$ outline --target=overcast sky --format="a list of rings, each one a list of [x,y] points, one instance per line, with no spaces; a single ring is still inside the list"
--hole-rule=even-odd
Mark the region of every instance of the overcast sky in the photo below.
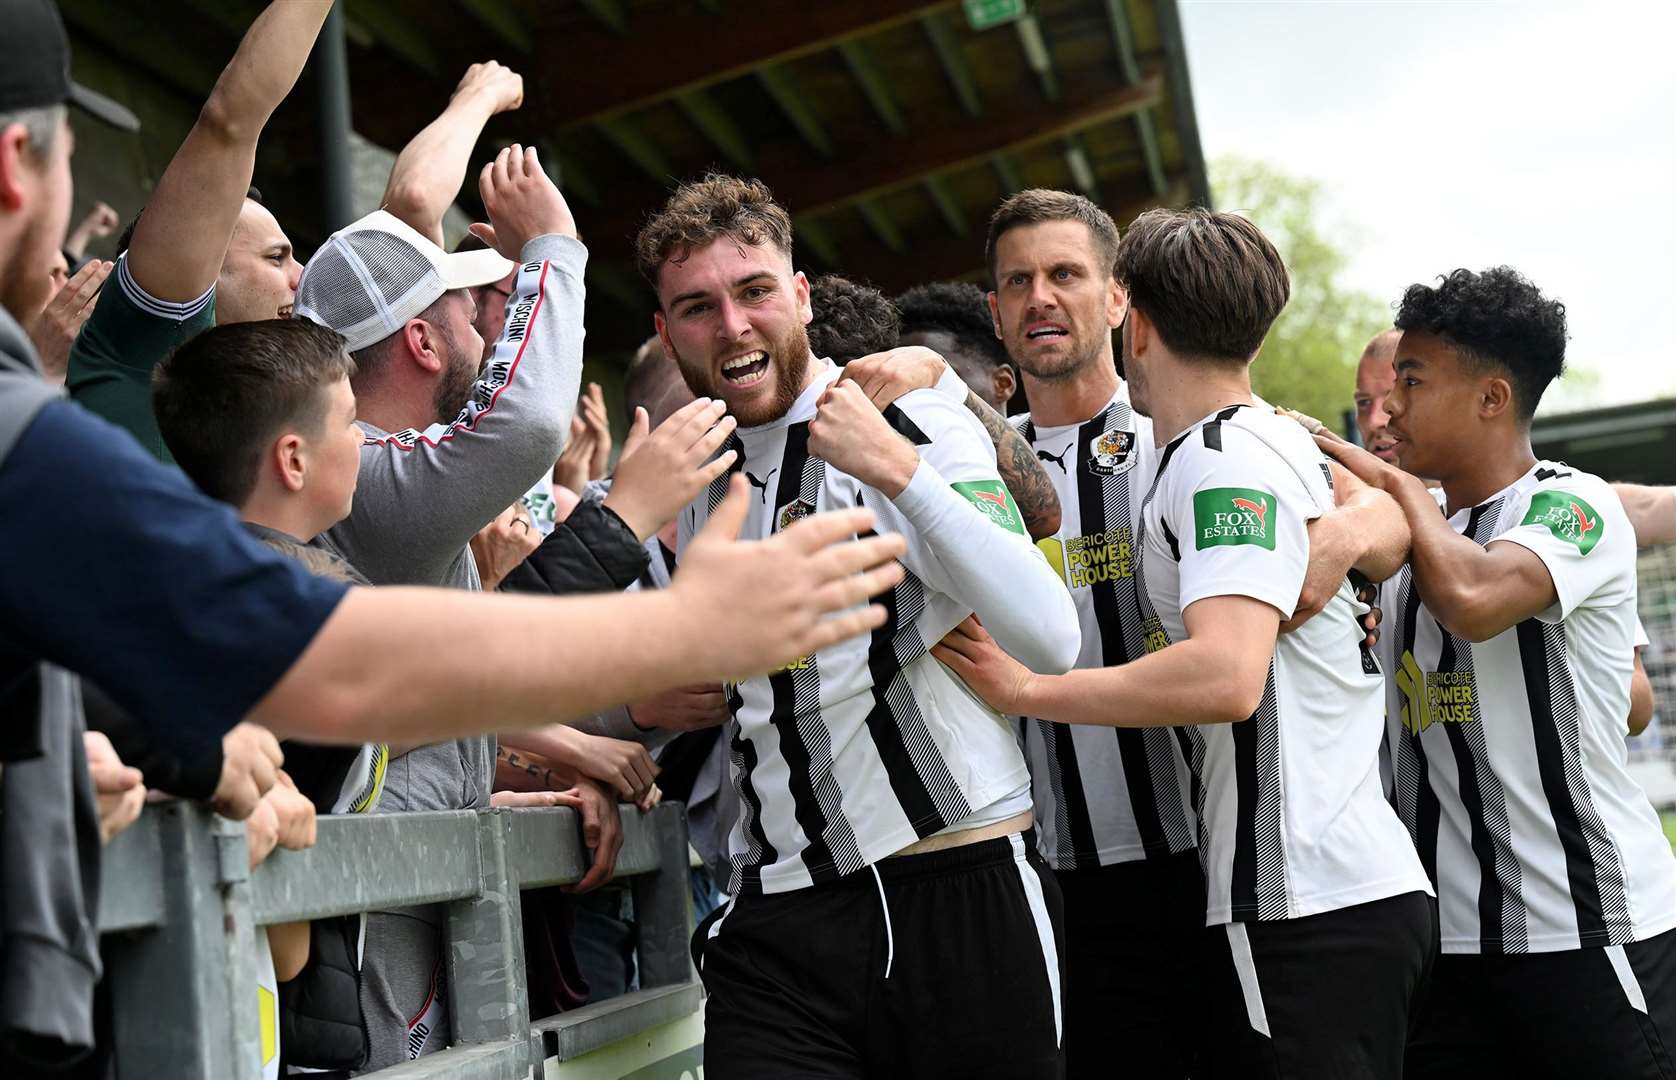
[[[1544,412],[1676,394],[1676,70],[1668,52],[1676,30],[1676,3],[1567,2],[1271,2],[1267,0],[1181,0],[1201,140],[1208,158],[1230,153],[1257,157],[1326,185],[1332,213],[1362,238],[1351,254],[1350,283],[1384,299],[1457,266],[1513,265],[1566,305],[1572,334],[1567,362],[1597,375],[1596,385],[1550,389]]]

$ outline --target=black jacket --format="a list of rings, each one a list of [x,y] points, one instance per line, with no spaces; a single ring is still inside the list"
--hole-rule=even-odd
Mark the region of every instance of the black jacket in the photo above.
[[[503,591],[560,595],[581,593],[619,591],[635,582],[648,563],[649,556],[639,539],[614,511],[593,500],[584,499],[538,548],[508,574],[499,587]]]

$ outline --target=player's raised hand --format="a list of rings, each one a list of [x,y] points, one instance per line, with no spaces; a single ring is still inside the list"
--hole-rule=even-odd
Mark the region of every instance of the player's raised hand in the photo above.
[[[734,418],[725,414],[725,402],[700,397],[674,413],[620,459],[605,503],[644,541],[668,523],[688,503],[731,466],[738,455],[733,450],[715,454],[736,427]],[[636,426],[643,425],[644,410],[637,409]]]
[[[941,354],[921,346],[907,346],[868,355],[851,361],[844,366],[845,378],[854,381],[880,411],[911,390],[934,387],[948,368]]]
[[[907,487],[921,461],[915,447],[895,431],[874,403],[853,380],[845,378],[828,387],[818,400],[816,414],[809,426],[809,452],[831,466],[894,499]]]
[[[494,60],[470,65],[450,99],[456,101],[468,97],[481,97],[488,105],[492,114],[518,109],[524,101],[523,78],[516,72]]]
[[[856,509],[815,514],[759,543],[737,541],[752,498],[744,476],[735,476],[726,499],[717,507],[703,531],[686,547],[679,572],[668,594],[693,621],[692,645],[704,667],[718,677],[741,678],[766,673],[840,641],[871,631],[885,621],[885,610],[877,605],[863,606],[867,600],[902,581],[903,569],[895,561],[906,549],[904,538],[894,535],[853,539],[874,525],[871,511]]]
[[[1023,713],[1022,700],[1029,683],[1037,676],[1002,650],[974,616],[969,616],[930,649],[931,654],[965,682],[969,688],[999,713],[1011,715]]]

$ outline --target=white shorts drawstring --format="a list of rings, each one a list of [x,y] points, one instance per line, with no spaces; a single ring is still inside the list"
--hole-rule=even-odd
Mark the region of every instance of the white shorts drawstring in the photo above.
[[[880,875],[876,865],[870,863],[869,868],[872,872],[878,889],[883,913],[887,944],[887,955],[884,977],[887,981],[890,976],[894,954],[893,932],[888,904]]]

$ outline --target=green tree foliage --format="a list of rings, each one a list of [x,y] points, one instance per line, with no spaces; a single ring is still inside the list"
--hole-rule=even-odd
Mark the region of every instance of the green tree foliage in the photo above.
[[[1357,241],[1354,233],[1331,221],[1324,209],[1320,183],[1285,173],[1266,162],[1227,156],[1211,163],[1211,182],[1217,208],[1242,214],[1258,225],[1275,245],[1289,268],[1292,298],[1272,328],[1252,369],[1255,392],[1269,401],[1313,415],[1335,429],[1342,429],[1344,409],[1352,407],[1356,364],[1368,340],[1391,324],[1392,309],[1372,295],[1346,286],[1341,279],[1348,261],[1344,247]]]

